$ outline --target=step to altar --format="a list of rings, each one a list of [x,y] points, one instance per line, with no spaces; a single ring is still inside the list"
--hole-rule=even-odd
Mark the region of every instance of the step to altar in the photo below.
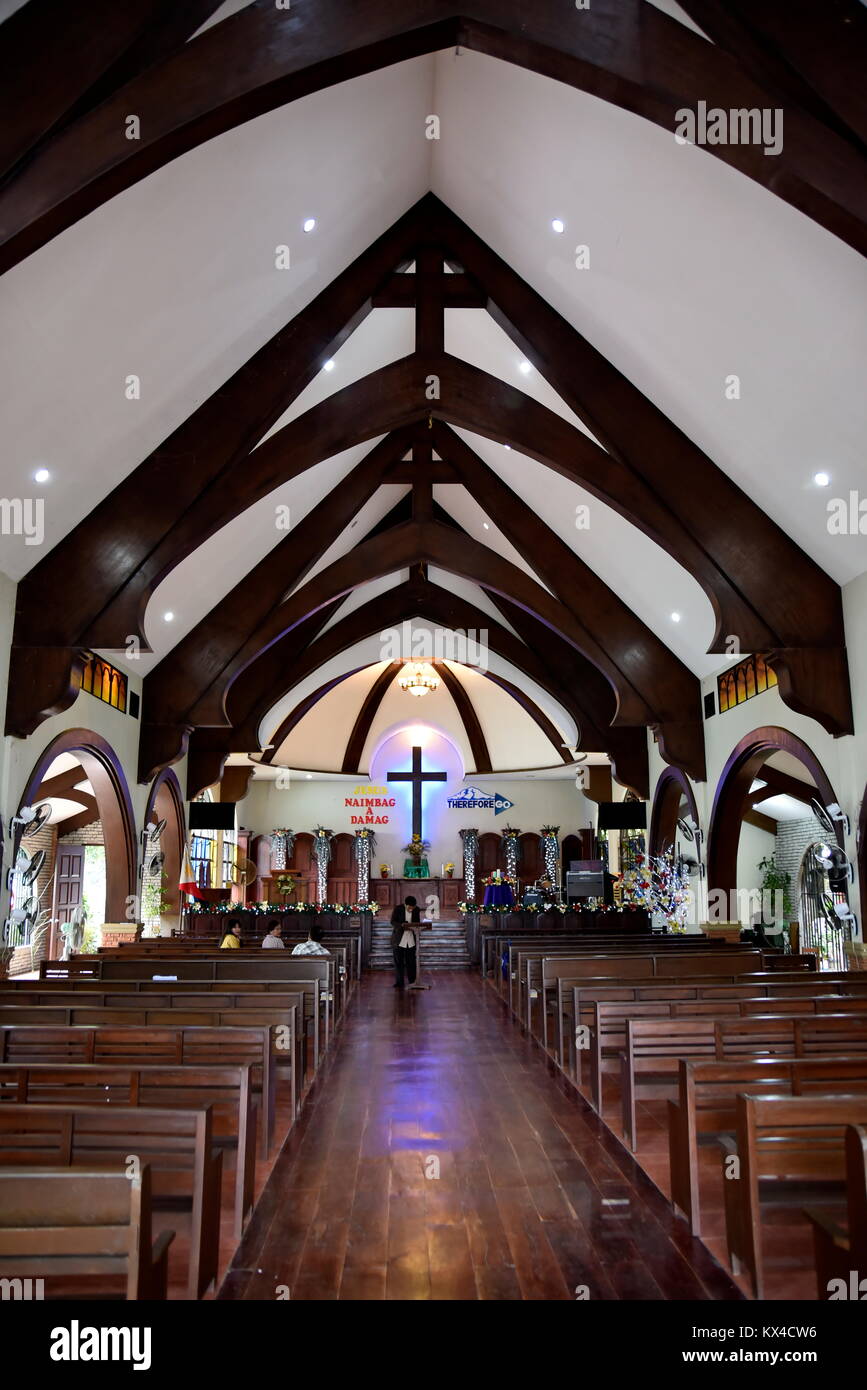
[[[471,965],[464,926],[461,920],[449,921],[434,922],[432,928],[420,933],[421,966],[423,970],[434,969],[468,969]],[[392,928],[389,923],[375,923],[372,930],[371,950],[368,964],[370,969],[394,969],[394,962],[391,941]]]

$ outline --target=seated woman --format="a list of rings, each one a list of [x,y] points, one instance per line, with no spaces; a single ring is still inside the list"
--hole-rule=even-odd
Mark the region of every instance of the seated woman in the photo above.
[[[241,925],[239,920],[235,918],[229,921],[220,944],[220,949],[241,949]]]
[[[270,918],[268,924],[268,929],[262,941],[262,948],[269,949],[285,949],[285,943],[281,940],[282,925],[279,919],[275,918]]]

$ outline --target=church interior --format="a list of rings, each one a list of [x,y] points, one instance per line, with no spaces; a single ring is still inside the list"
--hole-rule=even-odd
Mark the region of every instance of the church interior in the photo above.
[[[3,439],[0,508],[0,1278],[4,1298],[61,1304],[224,1302],[573,1301],[690,1304],[689,1324],[730,1309],[733,1327],[797,1301],[814,1324],[825,1303],[867,1299],[867,478],[863,376],[867,352],[867,11],[861,0],[331,0],[0,1],[0,300]]]

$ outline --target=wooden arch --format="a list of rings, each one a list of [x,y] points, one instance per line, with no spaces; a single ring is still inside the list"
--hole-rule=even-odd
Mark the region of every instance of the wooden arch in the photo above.
[[[860,926],[862,940],[867,940],[865,933],[865,924],[867,924],[867,786],[862,799],[858,824],[856,845],[857,863],[860,891],[861,921]]]
[[[807,744],[788,730],[774,726],[763,726],[746,735],[733,750],[723,770],[716,790],[708,835],[708,891],[722,890],[728,894],[737,888],[737,857],[743,814],[750,808],[749,793],[750,787],[766,761],[777,751],[784,751],[796,758],[807,768],[817,786],[817,797],[826,806],[838,799],[822,765]],[[844,848],[842,830],[838,824],[835,828],[838,842]]]
[[[93,788],[103,832],[105,850],[106,884],[105,914],[108,922],[127,922],[128,899],[134,897],[137,887],[137,859],[134,815],[128,787],[121,763],[110,744],[99,734],[83,728],[73,728],[58,735],[41,753],[31,773],[21,798],[19,806],[30,805],[44,782],[46,771],[57,757],[65,753],[74,754]]]
[[[852,730],[840,589],[749,497],[442,203],[429,194],[370,247],[106,498],[20,582],[6,731],[23,736],[73,699],[82,648],[122,648],[131,632],[141,632],[145,605],[161,579],[232,518],[290,477],[366,439],[424,427],[458,425],[517,447],[592,491],[665,549],[703,586],[717,614],[716,650],[726,633],[737,633],[743,649],[765,651],[778,674],[781,697],[837,735]],[[616,686],[621,720],[659,726],[668,745],[664,755],[700,780],[703,745],[692,686],[661,642],[588,570],[595,603],[584,606],[585,629],[597,601],[606,608],[605,633],[592,632],[592,658]],[[443,349],[444,281],[475,285],[478,298],[603,445],[506,383],[447,354]],[[417,304],[417,352],[344,389],[286,424],[256,449],[255,445],[317,373],[324,352],[335,352],[374,304],[404,303],[410,289]],[[513,503],[448,430],[449,466],[500,510]],[[242,668],[269,640],[267,618],[248,629],[222,669]],[[647,703],[647,686],[664,691],[662,717],[654,717]],[[188,722],[216,727],[212,702]],[[440,377],[440,400],[429,401],[425,385],[432,373]],[[443,259],[463,270],[456,276],[442,273]],[[415,260],[414,275],[394,273]],[[520,514],[529,526],[533,510],[523,505]],[[660,676],[657,656],[669,665]],[[418,546],[413,561],[427,558]]]
[[[49,26],[40,5],[30,4],[4,24],[5,67],[10,75],[0,172],[9,176],[0,203],[0,271],[10,267],[100,204],[200,143],[301,96],[417,56],[459,46],[484,53],[580,88],[673,131],[677,112],[710,96],[724,108],[760,109],[784,104],[786,148],[774,159],[739,141],[708,146],[708,153],[751,177],[862,251],[867,246],[857,91],[859,58],[863,73],[864,29],[858,17],[846,33],[807,0],[787,0],[812,48],[831,45],[850,82],[828,81],[820,66],[797,51],[790,24],[764,30],[746,12],[733,17],[711,0],[688,5],[718,38],[712,44],[641,0],[596,0],[585,11],[544,0],[403,0],[397,7],[378,0],[318,0],[279,10],[275,5],[251,5],[193,39],[197,25],[216,8],[209,0],[164,6],[126,5],[124,20],[107,0],[95,0],[98,15],[82,30],[71,12],[51,10]],[[140,139],[122,138],[130,111],[140,116]]]
[[[183,793],[176,775],[171,768],[165,768],[155,779],[150,789],[145,811],[144,826],[164,818],[167,825],[160,840],[160,848],[165,854],[165,893],[171,915],[181,916],[182,903],[179,885],[186,839],[186,819]]]
[[[648,850],[651,855],[659,855],[674,844],[676,833],[678,813],[681,802],[685,797],[688,804],[689,814],[696,824],[701,825],[694,793],[688,777],[678,768],[668,766],[661,774],[655,789],[648,843]]]

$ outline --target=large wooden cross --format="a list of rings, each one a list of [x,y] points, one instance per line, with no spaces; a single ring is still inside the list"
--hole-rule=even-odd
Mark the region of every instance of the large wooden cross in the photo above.
[[[412,782],[412,834],[422,837],[422,787],[425,782],[447,781],[449,775],[445,772],[423,772],[422,767],[422,748],[417,746],[412,748],[412,772],[389,772],[386,779],[390,782]]]

